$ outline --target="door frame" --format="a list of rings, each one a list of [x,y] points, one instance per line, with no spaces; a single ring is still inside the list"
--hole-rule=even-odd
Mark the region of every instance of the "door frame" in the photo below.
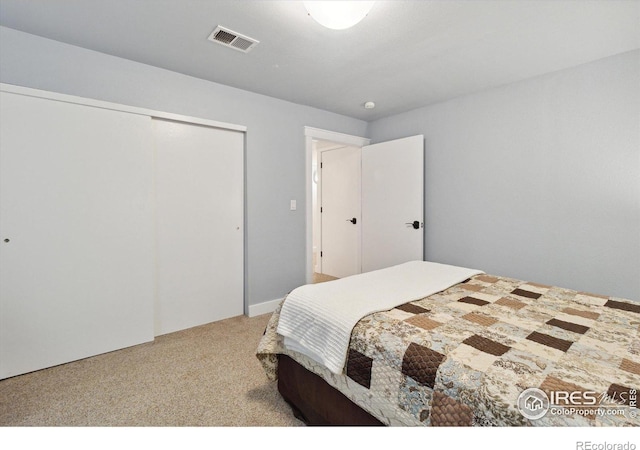
[[[362,147],[370,144],[370,139],[362,137],[305,126],[304,128],[305,144],[305,173],[306,195],[306,209],[305,213],[306,235],[306,283],[311,283],[313,280],[313,217],[312,194],[313,172],[312,156],[314,139],[328,141],[347,146],[353,146]]]

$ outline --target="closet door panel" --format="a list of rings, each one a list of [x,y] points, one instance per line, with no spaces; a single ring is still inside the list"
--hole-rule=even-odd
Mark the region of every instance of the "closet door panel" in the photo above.
[[[243,314],[243,275],[244,133],[210,127],[157,119],[153,119],[156,159],[157,272],[158,276],[155,326],[156,336]]]
[[[0,379],[153,340],[154,263],[153,259],[152,150],[149,117],[107,109],[1,92],[0,105]]]

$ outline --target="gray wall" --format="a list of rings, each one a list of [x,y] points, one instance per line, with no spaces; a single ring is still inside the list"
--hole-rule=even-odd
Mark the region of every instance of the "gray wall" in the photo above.
[[[373,143],[416,134],[425,134],[425,259],[483,269],[487,272],[602,294],[640,300],[640,51],[634,51],[573,68],[423,108],[369,123],[369,135]]]
[[[306,282],[305,187],[305,149],[304,126],[308,126],[361,136],[366,133],[366,122],[244,91],[23,33],[0,26],[0,81],[6,83],[214,120],[248,126],[246,150],[247,292],[248,304],[253,305],[283,297],[288,291]],[[289,201],[296,198],[298,205],[297,211],[289,211]]]

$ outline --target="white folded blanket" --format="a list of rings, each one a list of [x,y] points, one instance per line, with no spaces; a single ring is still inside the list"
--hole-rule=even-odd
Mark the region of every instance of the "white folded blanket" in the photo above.
[[[332,372],[337,374],[342,373],[346,360],[352,329],[361,318],[372,313],[391,309],[402,304],[420,299],[444,290],[473,276],[484,272],[478,270],[424,261],[412,261],[403,264],[324,283],[305,285],[295,289],[286,297],[281,310],[277,332],[285,338],[284,343],[287,348],[301,353],[324,365]]]

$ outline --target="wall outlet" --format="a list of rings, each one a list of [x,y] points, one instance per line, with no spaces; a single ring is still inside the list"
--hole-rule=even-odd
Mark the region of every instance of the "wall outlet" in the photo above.
[[[297,204],[296,200],[291,200],[290,203],[290,210],[293,211],[297,209]]]

